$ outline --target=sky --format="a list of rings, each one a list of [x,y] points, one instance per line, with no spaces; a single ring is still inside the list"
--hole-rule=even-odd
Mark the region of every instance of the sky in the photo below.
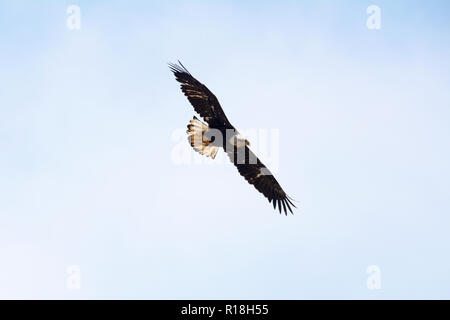
[[[0,299],[441,299],[450,299],[450,149],[450,25],[448,1],[207,1],[0,1]],[[204,160],[191,149],[182,133],[195,114],[166,65],[179,60],[217,96],[231,123],[242,132],[278,132],[271,151],[260,155],[287,193],[298,202],[294,215],[282,216],[224,160]],[[369,29],[367,8],[374,4],[379,10],[380,29]],[[66,10],[73,4],[80,8],[80,29],[69,29],[67,21],[73,15]]]

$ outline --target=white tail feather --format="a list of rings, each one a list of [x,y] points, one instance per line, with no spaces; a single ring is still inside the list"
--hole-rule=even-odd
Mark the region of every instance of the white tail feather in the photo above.
[[[219,149],[219,147],[212,145],[212,142],[207,139],[204,135],[207,130],[210,128],[205,124],[199,120],[195,117],[190,121],[187,132],[188,136],[188,140],[190,144],[196,151],[205,156],[209,156],[214,159]]]

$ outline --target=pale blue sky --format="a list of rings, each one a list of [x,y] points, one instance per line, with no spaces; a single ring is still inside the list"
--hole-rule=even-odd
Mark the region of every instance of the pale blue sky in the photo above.
[[[216,1],[29,1],[1,1],[0,6],[0,150],[0,298],[253,298],[257,299],[340,298],[450,298],[450,149],[450,25],[448,1]],[[277,178],[287,192],[300,202],[294,216],[281,216],[229,165],[174,165],[172,132],[185,126],[194,114],[166,65],[179,59],[217,95],[231,122],[238,128],[280,129],[280,166]],[[71,31],[66,27],[67,7],[73,3],[81,7],[81,29]],[[81,267],[81,290],[66,289],[66,267],[73,265]],[[366,8],[373,3],[381,8],[381,30],[368,30]],[[366,286],[368,265],[381,267],[381,290],[369,290]]]

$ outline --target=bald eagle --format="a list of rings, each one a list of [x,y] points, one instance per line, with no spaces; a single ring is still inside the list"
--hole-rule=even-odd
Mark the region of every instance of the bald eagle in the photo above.
[[[292,202],[293,200],[283,190],[273,175],[249,148],[250,143],[244,138],[239,133],[228,120],[215,95],[204,85],[194,78],[186,68],[178,61],[179,65],[169,63],[169,67],[174,74],[177,81],[181,83],[181,89],[198,114],[202,117],[207,124],[204,123],[194,116],[187,127],[188,140],[194,150],[203,155],[210,157],[214,159],[219,149],[223,148],[230,160],[237,168],[240,174],[261,193],[267,198],[269,202],[273,202],[274,210],[277,206],[281,215],[282,210],[287,215],[288,210],[292,213],[291,206],[296,207]]]

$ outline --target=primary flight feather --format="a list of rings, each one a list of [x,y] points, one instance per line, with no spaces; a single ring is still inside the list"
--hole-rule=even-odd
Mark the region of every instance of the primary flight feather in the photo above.
[[[238,131],[234,128],[227,118],[216,96],[204,85],[194,78],[184,66],[179,61],[179,65],[175,64],[169,64],[170,69],[174,74],[177,81],[181,83],[181,89],[198,114],[202,117],[207,124],[202,122],[194,116],[188,125],[188,140],[193,148],[198,152],[214,159],[219,149],[223,148],[233,164],[236,166],[240,174],[272,203],[275,209],[278,207],[280,214],[283,210],[286,215],[288,210],[292,213],[291,206],[295,207],[291,199],[283,190],[273,175],[248,147],[250,143],[240,135]]]

